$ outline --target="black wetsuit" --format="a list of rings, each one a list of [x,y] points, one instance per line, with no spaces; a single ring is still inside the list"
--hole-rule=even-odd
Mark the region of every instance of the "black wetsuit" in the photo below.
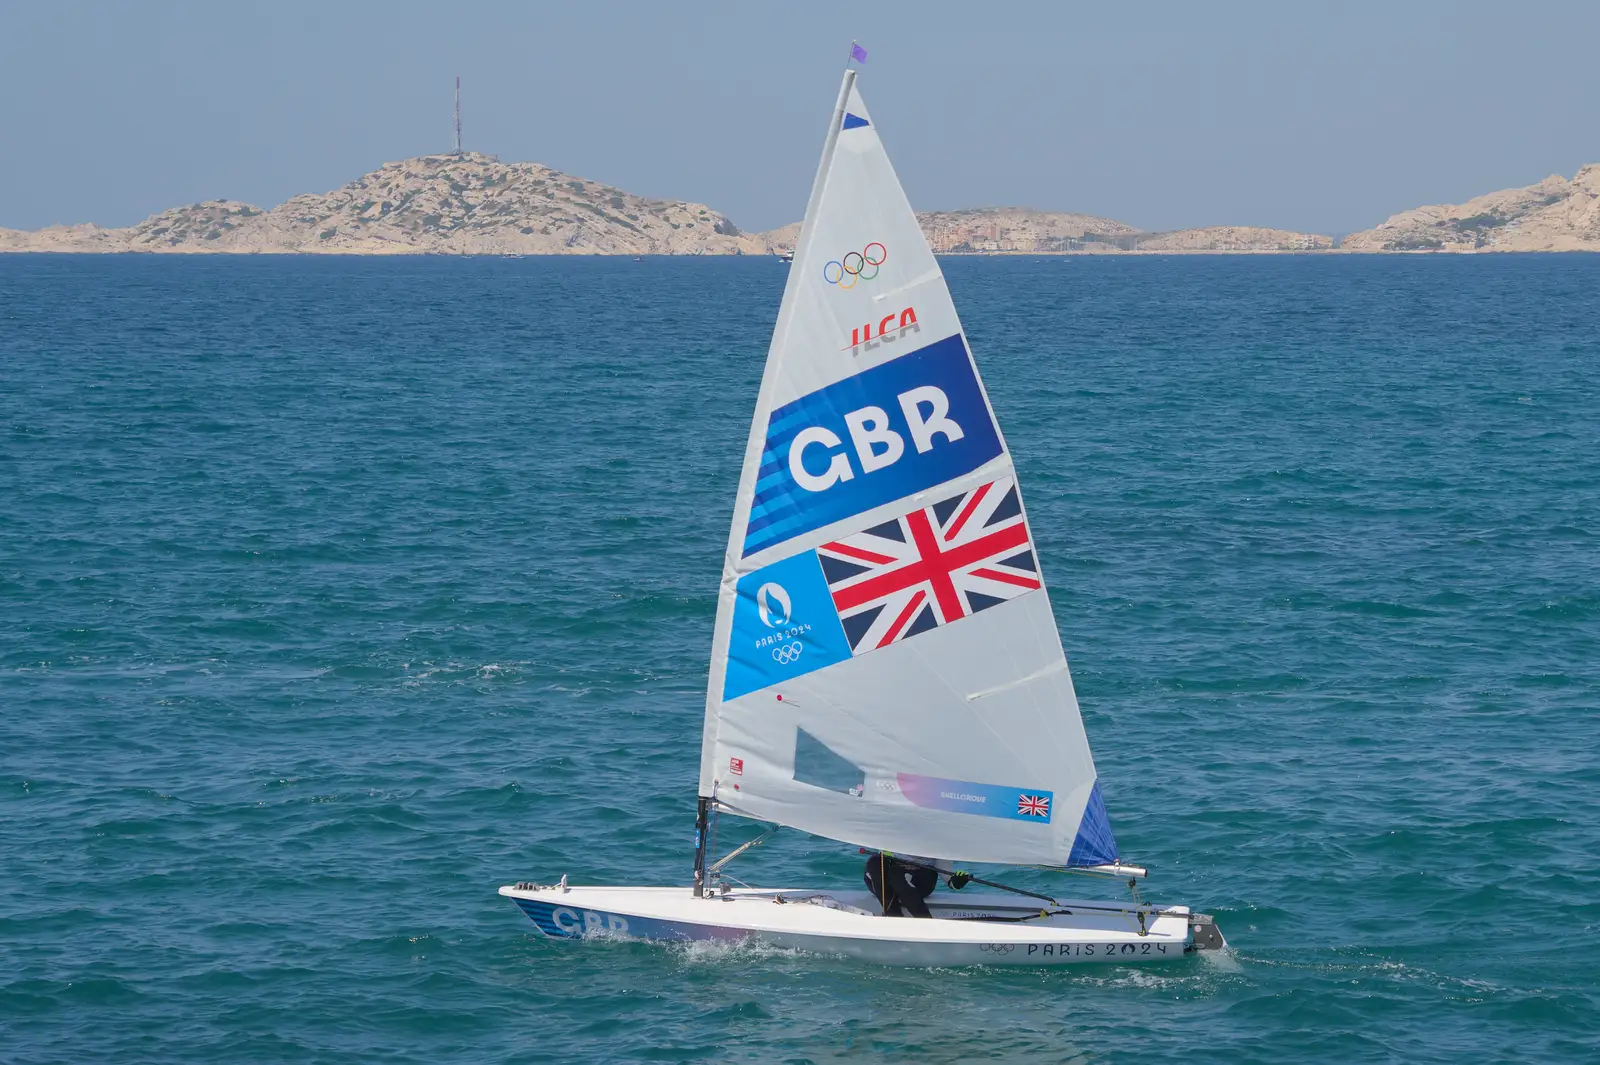
[[[864,872],[864,879],[869,890],[882,906],[884,915],[929,918],[931,914],[924,901],[938,886],[938,872],[933,868],[905,863],[893,857],[879,853],[874,853],[868,856]]]

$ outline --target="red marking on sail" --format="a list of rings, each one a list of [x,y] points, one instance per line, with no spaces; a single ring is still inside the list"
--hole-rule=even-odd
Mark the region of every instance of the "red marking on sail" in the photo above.
[[[824,545],[824,549],[837,554],[862,561],[880,565],[886,564],[896,561],[893,557],[884,555],[861,548],[835,542]]]
[[[1006,573],[986,568],[971,570],[973,576],[1015,585],[1022,588],[1033,589],[1041,587],[1041,583],[1035,579]]]
[[[893,623],[888,631],[878,645],[880,647],[886,646],[897,638],[901,631],[912,618],[920,608],[926,596],[924,591],[918,590]]]
[[[973,492],[952,525],[945,534],[944,539],[948,542],[954,540],[984,497],[992,486],[992,483],[983,485]]]

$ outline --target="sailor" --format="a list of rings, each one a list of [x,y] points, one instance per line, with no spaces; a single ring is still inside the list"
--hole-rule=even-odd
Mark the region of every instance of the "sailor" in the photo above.
[[[908,912],[912,917],[929,918],[931,914],[924,900],[934,891],[938,884],[940,871],[933,860],[909,856],[896,857],[884,852],[870,852],[866,860],[864,879],[869,890],[880,903],[885,916],[905,916]],[[970,881],[970,875],[963,872],[951,871],[946,880],[952,890],[960,890]]]

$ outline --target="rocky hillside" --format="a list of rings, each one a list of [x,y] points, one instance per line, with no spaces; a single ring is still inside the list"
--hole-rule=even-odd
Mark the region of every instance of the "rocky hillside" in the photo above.
[[[738,254],[767,251],[765,241],[742,234],[727,217],[701,204],[643,198],[534,163],[503,163],[490,156],[470,153],[421,157],[388,164],[331,193],[299,195],[268,211],[235,201],[211,201],[168,210],[124,230],[93,226],[59,226],[31,232],[0,230],[0,251],[527,254]]]
[[[980,253],[1059,252],[1084,249],[1085,239],[1092,245],[1097,241],[1139,233],[1136,229],[1121,222],[1093,216],[1018,208],[1000,207],[941,212],[921,212],[916,216],[933,250],[938,253]],[[798,236],[801,223],[796,222],[758,235],[773,249],[791,251]],[[1100,247],[1116,251],[1110,244]]]
[[[1600,251],[1600,163],[1584,166],[1570,182],[1556,174],[1535,185],[1491,193],[1458,205],[1425,206],[1395,215],[1377,227],[1345,237],[1340,248],[1355,251]]]
[[[1331,236],[1267,228],[1244,226],[1215,226],[1211,227],[1138,235],[1133,242],[1133,249],[1145,252],[1294,252],[1332,249],[1335,242]]]
[[[1049,252],[1078,250],[1086,239],[1114,237],[1136,233],[1135,228],[1115,220],[1079,214],[1038,211],[1026,208],[1001,207],[957,211],[921,213],[918,218],[935,252]]]
[[[299,195],[269,210],[222,199],[167,210],[129,228],[109,229],[91,225],[56,226],[34,231],[0,230],[0,251],[414,254],[760,254],[793,249],[800,223],[757,234],[743,234],[727,217],[702,204],[640,197],[534,163],[503,163],[491,156],[470,153],[421,157],[388,164],[331,193]],[[1558,175],[1524,188],[1491,193],[1463,204],[1422,207],[1393,216],[1378,227],[1345,237],[1339,250],[1356,252],[1600,250],[1600,163],[1584,167],[1570,182]],[[1328,236],[1246,226],[1223,226],[1150,233],[1118,221],[1088,215],[1000,207],[918,214],[931,247],[938,253],[1183,253],[1321,251],[1336,245]]]
[[[1256,227],[1222,226],[1166,232],[1144,232],[1119,221],[1088,215],[1038,211],[1024,208],[987,208],[948,212],[923,212],[916,216],[934,252],[952,254],[1175,252],[1248,252],[1328,250],[1335,245],[1330,236]],[[759,235],[769,247],[792,251],[801,224],[793,224]]]

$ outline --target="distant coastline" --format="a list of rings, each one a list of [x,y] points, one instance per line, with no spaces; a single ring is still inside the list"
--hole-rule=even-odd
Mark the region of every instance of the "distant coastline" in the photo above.
[[[207,254],[494,255],[768,255],[792,251],[800,223],[761,233],[744,233],[728,217],[704,204],[641,197],[534,163],[504,163],[491,155],[466,153],[417,157],[386,165],[334,191],[297,196],[270,210],[225,199],[172,208],[127,228],[63,224],[32,231],[0,229],[0,252]],[[1216,226],[1148,233],[1118,220],[1009,206],[919,213],[919,221],[935,253],[982,255],[1369,253],[1435,253],[1600,251],[1600,164],[1590,164],[1570,180],[1554,175],[1534,185],[1489,193],[1459,205],[1424,206],[1394,215],[1376,227],[1343,237],[1250,226]]]

